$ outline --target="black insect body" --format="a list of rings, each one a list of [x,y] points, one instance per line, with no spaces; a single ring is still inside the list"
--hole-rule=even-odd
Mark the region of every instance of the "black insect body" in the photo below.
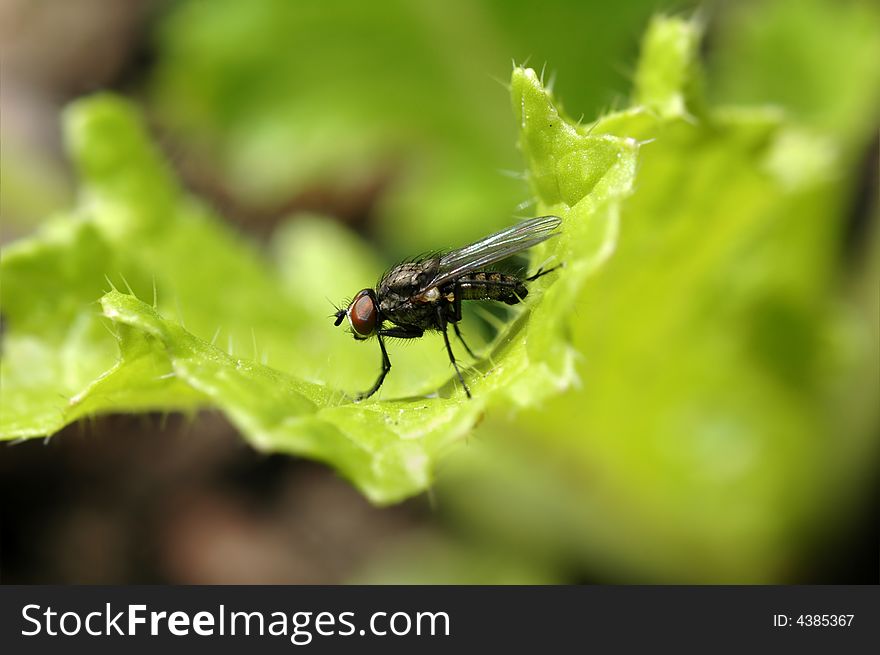
[[[515,305],[528,295],[527,283],[556,269],[542,270],[525,278],[486,269],[492,265],[534,246],[558,234],[561,220],[553,215],[528,220],[493,234],[462,248],[398,265],[381,279],[376,289],[362,289],[346,308],[335,312],[335,326],[348,318],[354,338],[360,340],[377,337],[382,354],[382,369],[377,380],[369,390],[359,395],[358,400],[368,398],[379,389],[391,367],[384,341],[385,337],[410,339],[422,337],[426,330],[436,330],[442,333],[449,358],[468,397],[470,393],[454,357],[446,328],[451,324],[456,335],[470,355],[475,356],[461,336],[458,325],[462,317],[461,304],[462,300],[493,300]]]

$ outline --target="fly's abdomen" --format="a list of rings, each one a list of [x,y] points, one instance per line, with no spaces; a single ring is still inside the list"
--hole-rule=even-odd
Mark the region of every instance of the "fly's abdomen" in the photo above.
[[[515,305],[527,296],[528,290],[522,280],[515,276],[493,271],[494,272],[476,272],[460,277],[456,282],[462,300],[493,300],[503,302],[509,305]]]

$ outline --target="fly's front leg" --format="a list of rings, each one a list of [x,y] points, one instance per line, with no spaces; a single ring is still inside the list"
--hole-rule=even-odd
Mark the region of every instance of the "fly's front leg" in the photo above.
[[[390,328],[379,330],[378,335],[385,337],[389,337],[407,339],[419,338],[423,336],[424,330],[416,326],[405,326],[397,326]]]
[[[368,398],[378,391],[391,368],[391,364],[387,353],[381,331],[376,335],[380,346],[382,358],[382,370],[373,386],[367,391],[359,394],[355,397],[355,401],[358,402]]]
[[[384,342],[384,337],[390,337],[407,339],[422,337],[424,332],[423,329],[413,326],[396,326],[391,328],[381,329],[377,332],[377,338],[379,342],[382,356],[382,370],[378,378],[369,391],[356,395],[356,401],[360,401],[368,398],[378,391],[391,368],[391,364],[386,349]]]
[[[447,326],[446,307],[438,304],[436,314],[438,326],[443,335],[445,344],[450,361],[454,367],[462,385],[468,398],[472,398],[468,387],[457,364],[451,348],[450,342],[448,337]]]

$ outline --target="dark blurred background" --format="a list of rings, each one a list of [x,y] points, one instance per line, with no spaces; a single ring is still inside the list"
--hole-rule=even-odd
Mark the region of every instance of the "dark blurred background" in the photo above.
[[[256,239],[265,241],[282,220],[300,211],[329,216],[355,229],[391,260],[442,241],[461,242],[476,215],[504,224],[527,194],[498,169],[520,169],[506,88],[512,59],[546,70],[569,114],[591,116],[626,104],[641,33],[656,12],[698,12],[707,27],[702,54],[712,70],[726,71],[724,87],[711,89],[720,98],[748,102],[776,101],[807,121],[817,99],[773,82],[793,72],[767,70],[739,86],[731,67],[752,65],[717,52],[726,45],[743,54],[762,39],[779,39],[779,59],[785,59],[785,39],[771,32],[789,17],[805,17],[790,29],[815,30],[818,17],[835,14],[834,3],[721,2],[512,2],[391,3],[374,12],[373,3],[199,2],[76,0],[66,1],[4,0],[0,1],[2,190],[3,242],[30,232],[44,217],[74,202],[74,183],[60,143],[59,113],[66,102],[95,90],[111,89],[136,99],[144,109],[153,133],[187,187]],[[580,557],[524,568],[490,544],[474,544],[459,521],[449,519],[445,503],[427,494],[390,508],[375,508],[327,467],[288,456],[256,454],[219,413],[206,412],[197,416],[108,416],[68,427],[49,441],[33,440],[0,449],[1,577],[4,583],[336,583],[352,581],[527,582],[615,582],[628,579]],[[806,546],[806,557],[785,581],[812,583],[878,582],[880,478],[874,473],[868,497],[829,539]],[[859,162],[846,227],[848,253],[859,254],[877,222],[877,130],[853,130]],[[876,103],[872,110],[819,114],[817,121],[847,121],[876,128]],[[426,207],[445,219],[422,222],[442,231],[416,230],[407,216]],[[322,133],[303,139],[302,125],[318,125]],[[870,64],[855,52],[853,76]],[[433,566],[405,565],[412,552]],[[363,71],[385,71],[369,84]]]

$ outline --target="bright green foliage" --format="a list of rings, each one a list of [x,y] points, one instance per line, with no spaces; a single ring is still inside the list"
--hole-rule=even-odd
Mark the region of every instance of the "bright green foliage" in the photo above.
[[[9,248],[3,255],[4,309],[10,325],[3,371],[3,436],[13,438],[50,434],[82,416],[113,411],[168,411],[220,407],[258,449],[308,455],[332,464],[376,502],[391,502],[427,488],[438,454],[469,430],[484,411],[508,405],[536,405],[546,395],[565,389],[573,380],[573,355],[560,321],[584,280],[613,250],[620,201],[633,184],[637,144],[629,138],[579,135],[563,125],[532,71],[516,70],[513,86],[522,97],[523,139],[559,165],[545,175],[566,181],[554,210],[565,219],[563,235],[536,249],[540,261],[565,261],[566,271],[534,283],[527,310],[503,328],[490,352],[466,374],[475,398],[469,402],[451,381],[442,385],[439,397],[425,397],[450,376],[448,364],[426,371],[425,357],[393,355],[396,366],[382,397],[407,398],[352,404],[346,393],[355,382],[365,387],[376,373],[378,355],[331,326],[325,295],[353,292],[376,278],[367,273],[375,268],[363,245],[335,227],[313,220],[290,224],[274,240],[283,264],[276,273],[204,208],[181,191],[145,135],[129,105],[107,95],[75,103],[67,113],[67,138],[83,182],[82,203],[74,214],[56,218],[42,232]],[[108,285],[131,289],[127,296],[114,290],[95,303]],[[219,341],[239,356],[230,355],[210,344],[221,330]],[[112,333],[118,338],[121,359],[116,362]],[[358,263],[337,274],[339,261]],[[352,347],[343,358],[331,351]]]
[[[661,117],[667,119],[704,117],[704,104],[702,82],[698,52],[701,34],[692,23],[673,20],[655,20],[649,27],[644,40],[641,56],[643,61],[651,63],[637,68],[635,79],[635,104],[655,112]]]
[[[358,344],[329,321],[330,305],[376,280],[383,265],[366,245],[342,227],[314,218],[288,223],[273,237],[270,260],[178,187],[126,102],[105,95],[83,100],[69,108],[65,133],[83,185],[79,207],[2,252],[3,312],[8,322],[2,366],[2,435],[10,439],[48,435],[82,416],[113,411],[170,411],[214,407],[224,412],[256,448],[325,460],[377,503],[395,502],[429,487],[438,463],[485,414],[485,427],[448,472],[445,500],[482,533],[498,539],[512,559],[582,560],[611,573],[680,581],[776,581],[793,575],[799,540],[859,483],[874,443],[847,418],[868,415],[860,402],[841,413],[840,391],[856,385],[868,337],[832,300],[845,188],[840,141],[833,134],[812,132],[775,109],[713,106],[705,100],[697,57],[700,30],[690,21],[658,18],[647,30],[631,107],[583,125],[565,116],[532,69],[515,68],[510,89],[520,142],[538,212],[562,216],[563,235],[535,249],[532,265],[563,261],[565,269],[536,281],[523,311],[507,323],[465,374],[475,397],[469,402],[453,380],[441,345],[430,337],[390,352],[395,366],[378,398],[354,405],[349,394],[367,387],[379,367],[376,344]],[[230,156],[232,171],[262,157],[276,142],[278,124],[249,104],[278,90],[271,85],[251,88],[248,61],[213,62],[197,41],[219,39],[210,22],[180,57],[209,68],[200,79],[228,83],[206,107],[192,106],[192,126],[221,106],[230,113],[217,129],[269,130],[269,136],[238,135],[253,153]],[[329,83],[288,129],[336,128],[318,119],[316,107],[342,107]],[[387,115],[377,108],[378,132],[341,142],[354,160],[384,141]],[[401,89],[371,87],[365,73],[363,93],[383,98]],[[285,90],[285,121],[296,104],[296,84]],[[302,172],[281,171],[266,184],[282,186]],[[238,3],[242,19],[266,21],[264,14]],[[310,166],[312,151],[306,147],[289,165]],[[263,45],[253,43],[253,59],[264,61]],[[448,227],[426,215],[429,231]],[[862,108],[864,98],[853,91],[849,102]],[[182,12],[179,25],[199,23]],[[172,92],[181,80],[163,79]]]
[[[692,23],[658,19],[648,30],[636,76],[635,96],[642,104],[577,130],[594,138],[615,134],[653,140],[641,150],[634,194],[624,203],[615,255],[579,290],[565,326],[579,355],[577,372],[583,384],[517,417],[516,422],[489,421],[444,489],[470,527],[522,552],[527,560],[537,556],[575,558],[612,579],[695,581],[779,581],[797,575],[798,557],[818,526],[828,526],[830,507],[842,507],[864,480],[865,464],[876,456],[876,441],[851,421],[854,403],[834,404],[841,387],[858,378],[870,385],[871,365],[861,366],[868,335],[834,299],[834,278],[845,186],[835,178],[840,165],[833,141],[796,128],[777,110],[707,108],[698,93],[700,73],[693,59],[699,33]],[[523,142],[541,209],[557,209],[566,183],[552,174],[561,165],[526,137]]]

